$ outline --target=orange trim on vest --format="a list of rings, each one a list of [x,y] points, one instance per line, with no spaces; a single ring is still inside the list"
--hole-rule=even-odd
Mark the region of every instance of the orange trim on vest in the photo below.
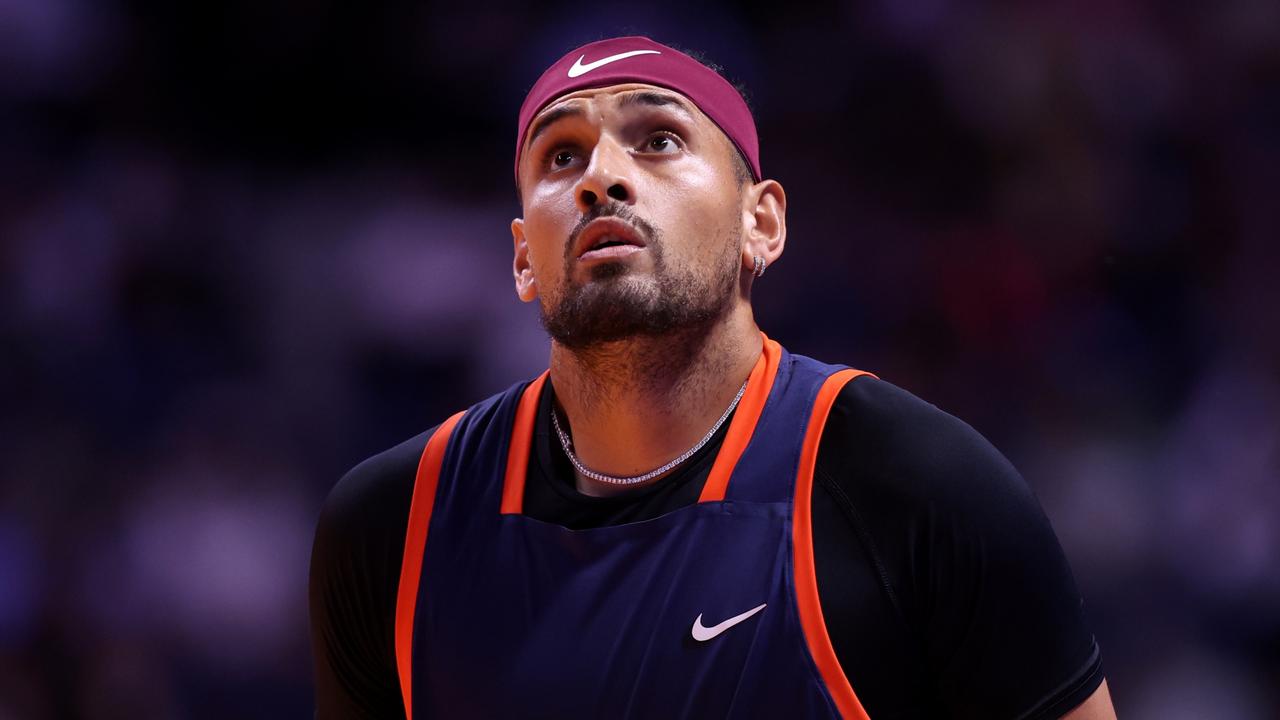
[[[781,356],[781,346],[761,333],[763,340],[762,353],[748,378],[747,385],[718,454],[700,495],[699,502],[716,502],[724,499],[730,478],[753,434],[775,380]]]
[[[812,540],[811,503],[814,472],[820,439],[831,408],[838,394],[847,382],[861,375],[871,375],[863,371],[848,369],[833,373],[824,383],[816,398],[802,448],[793,504],[793,553],[795,586],[801,625],[809,651],[840,714],[848,720],[869,720],[867,715],[842,669],[828,633],[819,599]]]
[[[464,414],[459,412],[442,423],[427,443],[420,459],[412,495],[395,612],[395,651],[398,674],[407,718],[412,718],[411,677],[413,627],[424,552],[442,463],[453,429]]]
[[[545,370],[541,375],[529,384],[523,392],[516,411],[516,415],[508,452],[500,510],[501,514],[518,514],[522,513],[524,490],[539,397],[544,384],[550,372]]]

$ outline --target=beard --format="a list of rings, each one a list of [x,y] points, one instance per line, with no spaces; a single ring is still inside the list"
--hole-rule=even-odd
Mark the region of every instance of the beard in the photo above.
[[[665,255],[663,236],[624,206],[608,205],[587,215],[571,235],[566,247],[564,278],[569,278],[561,293],[553,299],[544,298],[540,308],[542,325],[551,338],[567,349],[579,351],[618,341],[644,337],[652,338],[709,328],[731,308],[738,281],[737,238],[722,238],[724,252],[719,255],[711,268],[680,268],[670,265]],[[589,281],[581,284],[572,280],[573,249],[578,232],[590,221],[602,216],[615,216],[629,222],[643,233],[653,266],[652,275],[638,275],[624,262],[610,262],[592,268]]]

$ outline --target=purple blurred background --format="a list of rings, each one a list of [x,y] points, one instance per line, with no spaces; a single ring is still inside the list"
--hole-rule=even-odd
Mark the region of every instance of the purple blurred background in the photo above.
[[[760,325],[792,350],[872,370],[969,421],[1012,458],[1041,498],[1072,563],[1100,644],[1122,718],[1280,718],[1280,5],[1271,0],[1156,5],[1139,2],[1014,3],[899,0],[799,8],[713,3],[621,8],[404,2],[355,7],[335,0],[145,4],[111,0],[0,0],[0,642],[0,718],[280,718],[311,714],[305,585],[313,524],[326,491],[351,464],[544,367],[548,341],[511,289],[509,220],[519,212],[510,175],[517,106],[542,67],[578,43],[630,30],[703,51],[749,87],[760,126],[764,170],[789,190],[790,248],[756,290]]]

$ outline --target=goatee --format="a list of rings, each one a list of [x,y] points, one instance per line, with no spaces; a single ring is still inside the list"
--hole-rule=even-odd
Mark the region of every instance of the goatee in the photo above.
[[[670,268],[665,257],[663,238],[659,232],[624,206],[608,205],[584,217],[567,244],[565,278],[572,278],[574,239],[585,224],[599,217],[615,216],[630,223],[645,236],[645,250],[650,256],[652,275],[639,275],[624,262],[610,262],[593,267],[588,283],[579,284],[570,280],[557,298],[545,298],[541,306],[541,320],[546,332],[558,343],[569,350],[582,351],[608,343],[639,337],[653,338],[710,327],[730,309],[738,281],[737,248],[728,238],[720,238],[726,250],[711,268],[703,270]]]

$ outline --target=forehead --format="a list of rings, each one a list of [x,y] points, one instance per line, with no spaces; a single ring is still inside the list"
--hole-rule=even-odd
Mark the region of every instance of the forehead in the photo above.
[[[681,93],[660,86],[637,82],[582,89],[564,94],[551,101],[536,115],[535,119],[552,110],[566,105],[581,104],[585,101],[603,104],[618,100],[624,96],[641,92],[649,92],[671,97],[692,109],[696,108],[693,102]]]
[[[557,97],[538,112],[531,121],[522,144],[526,144],[549,125],[562,117],[588,115],[610,109],[620,109],[628,107],[646,107],[665,106],[674,111],[682,111],[697,122],[711,122],[695,103],[679,92],[659,86],[643,83],[624,83],[609,86],[579,90]],[[627,102],[640,99],[644,102]]]

